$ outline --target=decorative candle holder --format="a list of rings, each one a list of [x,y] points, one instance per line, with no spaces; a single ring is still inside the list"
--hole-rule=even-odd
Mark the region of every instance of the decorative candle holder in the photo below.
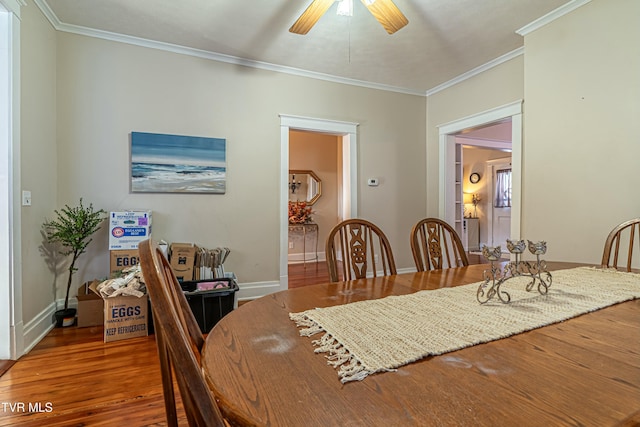
[[[502,303],[509,303],[511,299],[509,293],[501,289],[502,284],[508,280],[517,277],[530,277],[531,281],[525,286],[528,292],[537,287],[538,292],[543,295],[547,293],[552,283],[552,275],[546,268],[546,261],[540,259],[540,255],[546,254],[546,241],[534,242],[528,240],[528,246],[524,240],[514,241],[507,239],[507,248],[509,252],[515,255],[515,261],[510,261],[502,270],[494,264],[501,258],[501,246],[491,247],[483,246],[482,251],[483,256],[491,262],[491,269],[484,271],[484,281],[479,287],[477,293],[477,299],[482,305],[496,296]],[[537,257],[535,262],[524,261],[520,259],[527,246],[531,253]]]

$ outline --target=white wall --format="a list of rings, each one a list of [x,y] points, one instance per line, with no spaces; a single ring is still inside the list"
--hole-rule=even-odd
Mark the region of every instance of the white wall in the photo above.
[[[52,219],[53,210],[59,207],[58,200],[57,171],[58,173],[56,138],[57,129],[56,116],[56,61],[57,53],[56,32],[32,2],[28,1],[21,11],[21,125],[20,153],[21,157],[20,174],[22,189],[32,191],[32,205],[21,209],[22,301],[22,317],[25,327],[25,334],[30,335],[32,330],[36,336],[27,339],[26,346],[30,345],[42,331],[38,325],[51,324],[51,314],[55,311],[54,294],[55,269],[48,264],[51,260],[43,251],[42,223],[47,219]],[[20,194],[16,194],[15,198],[20,198]]]
[[[426,106],[424,97],[354,87],[233,65],[157,50],[55,31],[32,1],[28,0],[22,16],[22,158],[20,175],[25,189],[32,191],[33,206],[21,210],[22,231],[23,321],[31,330],[26,345],[32,345],[50,324],[56,300],[64,297],[65,274],[56,277],[48,256],[42,252],[41,223],[52,218],[54,209],[76,203],[80,197],[104,210],[151,209],[154,213],[153,237],[170,241],[191,241],[208,247],[229,246],[232,250],[226,267],[238,275],[242,291],[279,282],[280,113],[359,123],[358,136],[359,213],[383,227],[393,243],[399,268],[413,266],[407,237],[413,218],[421,216],[425,205],[424,176]],[[138,131],[227,138],[227,191],[225,195],[146,194],[129,192],[129,134]],[[80,260],[74,288],[86,280],[105,277],[109,268],[107,231],[104,226]],[[364,188],[367,176],[379,176],[382,185],[375,189]]]
[[[107,210],[150,208],[154,213],[153,236],[170,241],[191,241],[206,247],[227,246],[232,250],[226,269],[236,272],[241,284],[279,280],[279,233],[280,113],[359,123],[359,150],[360,214],[378,223],[388,234],[397,252],[398,267],[412,267],[408,236],[411,224],[408,218],[420,216],[424,205],[424,155],[425,99],[421,97],[354,87],[221,63],[198,58],[60,32],[57,47],[58,71],[58,200],[60,204],[77,200],[80,196]],[[147,194],[129,192],[129,133],[137,131],[227,138],[227,193],[223,195]],[[78,278],[101,276],[108,267],[106,231],[101,230],[84,262]],[[382,185],[374,190],[362,187],[368,176],[380,176]]]
[[[628,219],[640,216],[638,161],[640,154],[640,53],[638,45],[640,38],[640,3],[636,0],[594,0],[569,14],[525,36],[525,123],[523,153],[523,237],[548,240],[548,259],[599,263],[607,234],[615,225]]]

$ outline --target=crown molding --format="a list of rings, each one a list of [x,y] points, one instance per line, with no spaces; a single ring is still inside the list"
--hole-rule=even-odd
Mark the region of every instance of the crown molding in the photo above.
[[[457,84],[497,66],[519,56],[524,54],[524,47],[520,47],[497,58],[473,69],[458,76],[427,91],[426,94],[428,96],[432,95]]]
[[[1,11],[3,6],[7,11],[12,13],[16,15],[18,17],[20,17],[20,8],[24,6],[26,6],[26,2],[23,0],[0,0],[0,9]]]
[[[239,57],[141,38],[69,24],[62,23],[49,6],[45,0],[33,0],[57,31],[64,32],[91,37],[149,48],[226,63],[254,68],[342,84],[418,96],[430,96],[464,81],[519,56],[524,54],[524,47],[518,48],[424,92],[417,90],[347,78],[259,61],[251,60]],[[573,0],[516,31],[519,35],[523,36],[590,2],[592,0]],[[4,3],[9,2],[24,4],[24,0],[0,0]]]
[[[520,55],[524,55],[524,47],[521,47],[484,64],[442,84],[428,90],[425,95],[429,96],[432,95],[457,84],[494,67],[510,60]],[[561,17],[590,2],[592,0],[573,0],[528,24],[515,32],[519,35],[524,36]]]
[[[347,78],[264,62],[203,50],[126,35],[69,24],[62,23],[44,0],[34,0],[43,13],[57,31],[64,32],[91,37],[154,49],[216,61],[230,64],[243,66],[304,77],[336,83],[419,96],[425,97],[426,92],[399,87]]]
[[[517,30],[516,33],[522,36],[524,36],[550,23],[561,17],[586,4],[592,0],[572,0],[545,15]]]

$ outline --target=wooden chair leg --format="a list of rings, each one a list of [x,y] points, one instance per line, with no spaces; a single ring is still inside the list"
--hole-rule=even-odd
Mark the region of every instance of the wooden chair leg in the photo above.
[[[173,379],[171,363],[163,335],[158,325],[154,325],[158,351],[161,372],[165,373],[162,377],[163,392],[167,422],[168,427],[178,427],[177,415],[173,383]]]

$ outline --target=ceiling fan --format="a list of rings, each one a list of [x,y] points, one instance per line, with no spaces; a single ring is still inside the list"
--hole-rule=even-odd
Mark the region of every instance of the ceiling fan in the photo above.
[[[390,35],[394,33],[408,24],[408,20],[391,0],[360,0]],[[289,30],[290,32],[303,35],[308,33],[313,26],[331,6],[336,0],[313,0],[312,2]]]

